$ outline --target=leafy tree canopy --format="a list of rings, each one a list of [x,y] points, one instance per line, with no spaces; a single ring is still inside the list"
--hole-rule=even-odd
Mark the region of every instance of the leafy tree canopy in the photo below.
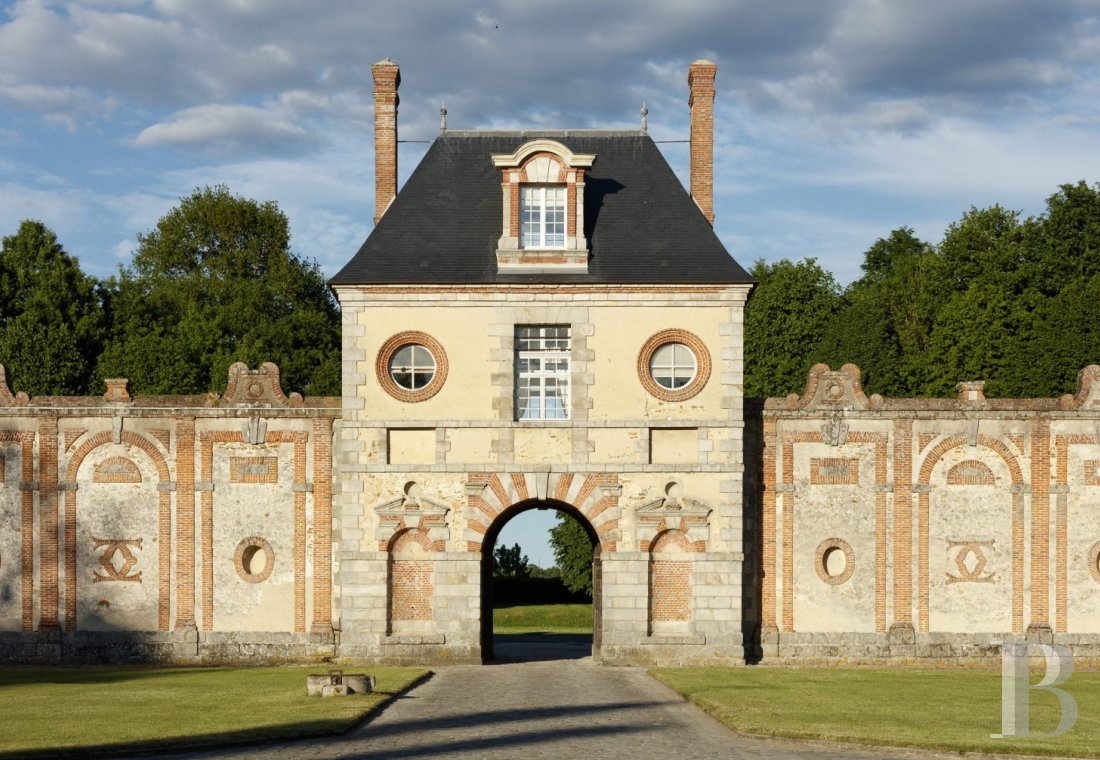
[[[16,388],[34,395],[53,395],[86,394],[102,389],[90,387],[90,377],[103,340],[105,315],[101,291],[96,281],[82,272],[76,259],[65,252],[52,231],[39,221],[24,220],[15,235],[4,237],[0,251],[0,363],[5,364],[14,379]]]
[[[569,590],[577,593],[592,594],[592,572],[593,546],[588,534],[578,521],[566,513],[557,512],[558,524],[550,529],[550,541],[561,576],[562,581]]]
[[[493,572],[494,576],[511,577],[526,577],[531,573],[527,555],[523,555],[519,544],[515,543],[512,547],[501,545],[497,546],[493,555]]]
[[[128,376],[135,391],[146,394],[222,392],[230,364],[240,360],[254,367],[267,360],[279,364],[284,388],[312,395],[339,394],[339,318],[337,308],[316,263],[303,259],[291,251],[288,219],[274,202],[259,202],[231,194],[224,185],[196,190],[160,219],[155,228],[138,237],[138,247],[131,265],[122,270],[116,283],[114,331],[99,364],[100,377]]]
[[[864,254],[863,275],[839,294],[831,278],[812,261],[757,264],[752,273],[761,281],[746,309],[745,350],[746,396],[779,396],[801,390],[807,368],[820,359],[835,367],[851,361],[861,367],[865,391],[898,397],[951,397],[959,380],[987,380],[986,392],[995,397],[1048,397],[1072,390],[1078,369],[1100,360],[1100,290],[1100,187],[1081,182],[1061,186],[1047,201],[1046,213],[1029,219],[999,205],[970,209],[948,227],[941,242],[934,246],[919,240],[911,229],[903,227],[876,241]]]
[[[841,304],[840,289],[832,275],[821,268],[814,259],[805,259],[796,263],[785,259],[772,263],[757,261],[750,274],[760,281],[745,310],[745,395],[750,396],[782,395],[803,390],[808,369],[820,359],[820,342]]]

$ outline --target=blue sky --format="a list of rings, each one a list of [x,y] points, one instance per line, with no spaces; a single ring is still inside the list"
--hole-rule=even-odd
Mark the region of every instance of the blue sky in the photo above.
[[[445,100],[452,128],[567,127],[636,128],[642,101],[648,104],[650,133],[657,141],[687,138],[686,68],[695,57],[717,62],[715,228],[733,255],[748,267],[756,259],[815,257],[844,283],[858,276],[863,250],[904,224],[932,243],[966,208],[997,203],[1035,215],[1060,183],[1100,179],[1100,0],[678,0],[503,2],[302,0],[29,0],[0,3],[0,233],[11,234],[23,218],[42,219],[90,273],[106,277],[128,261],[137,237],[195,187],[223,182],[238,194],[277,202],[290,218],[296,250],[334,274],[370,232],[374,204],[370,64],[387,56],[402,66],[400,138],[429,141],[438,131],[438,106]],[[664,142],[665,155],[686,183],[686,146]],[[400,150],[401,178],[410,172],[426,146],[408,142]]]

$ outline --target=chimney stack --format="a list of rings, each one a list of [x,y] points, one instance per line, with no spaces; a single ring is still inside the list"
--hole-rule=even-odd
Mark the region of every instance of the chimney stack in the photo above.
[[[398,65],[387,58],[371,66],[374,85],[375,135],[376,211],[373,222],[377,224],[396,195],[397,189],[397,115],[399,100],[400,71]]]
[[[689,106],[691,113],[690,140],[690,194],[702,211],[706,219],[713,225],[714,218],[713,201],[713,124],[716,66],[712,61],[700,59],[690,64],[688,77],[689,93]]]

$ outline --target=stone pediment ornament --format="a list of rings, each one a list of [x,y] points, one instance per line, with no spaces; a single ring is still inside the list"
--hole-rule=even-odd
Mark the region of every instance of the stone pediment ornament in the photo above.
[[[6,370],[4,365],[0,364],[0,407],[8,407],[27,406],[29,403],[29,395],[23,391],[13,395],[8,385],[6,377]]]
[[[1077,390],[1075,394],[1066,394],[1061,397],[1059,405],[1063,410],[1086,409],[1095,409],[1100,408],[1100,365],[1088,365],[1078,373]]]
[[[663,517],[677,515],[687,517],[707,517],[712,512],[712,508],[701,502],[688,498],[675,499],[661,498],[646,503],[636,508],[638,516],[653,517]]]
[[[635,509],[640,530],[658,531],[670,529],[683,530],[695,535],[693,540],[707,540],[709,516],[712,511],[710,507],[700,502],[682,495],[682,487],[677,481],[672,481],[665,485],[665,496],[648,502]]]
[[[418,484],[411,482],[405,486],[405,492],[403,496],[379,504],[374,507],[375,512],[382,517],[402,517],[413,516],[433,518],[444,517],[450,510],[450,506],[443,502],[424,496]]]
[[[240,361],[230,366],[228,376],[228,385],[224,395],[215,400],[216,406],[259,407],[300,407],[304,404],[302,397],[299,393],[284,394],[280,381],[280,370],[276,364],[269,362],[263,363],[259,369],[253,370]]]
[[[670,481],[665,487],[665,496],[648,502],[636,508],[636,512],[640,517],[649,518],[658,518],[675,515],[686,517],[700,517],[705,518],[711,513],[712,509],[706,505],[693,499],[683,496],[681,484],[675,481]]]
[[[847,411],[881,408],[883,401],[883,396],[874,393],[869,399],[864,393],[860,379],[861,373],[859,367],[853,364],[845,364],[838,370],[833,370],[826,364],[820,363],[813,366],[808,373],[806,388],[802,395],[790,394],[785,398],[784,409],[810,411],[814,410]]]

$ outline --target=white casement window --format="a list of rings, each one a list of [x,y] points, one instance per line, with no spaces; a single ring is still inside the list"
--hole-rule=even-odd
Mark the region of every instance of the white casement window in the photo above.
[[[662,345],[654,352],[650,361],[650,373],[655,382],[666,389],[673,390],[681,388],[687,385],[695,378],[697,367],[695,355],[687,345],[673,342]]]
[[[566,189],[564,185],[523,185],[520,192],[521,244],[523,248],[563,248],[565,244],[566,214]]]
[[[516,418],[520,420],[543,419],[569,419],[569,393],[571,343],[570,326],[554,326],[517,326],[515,332]]]

